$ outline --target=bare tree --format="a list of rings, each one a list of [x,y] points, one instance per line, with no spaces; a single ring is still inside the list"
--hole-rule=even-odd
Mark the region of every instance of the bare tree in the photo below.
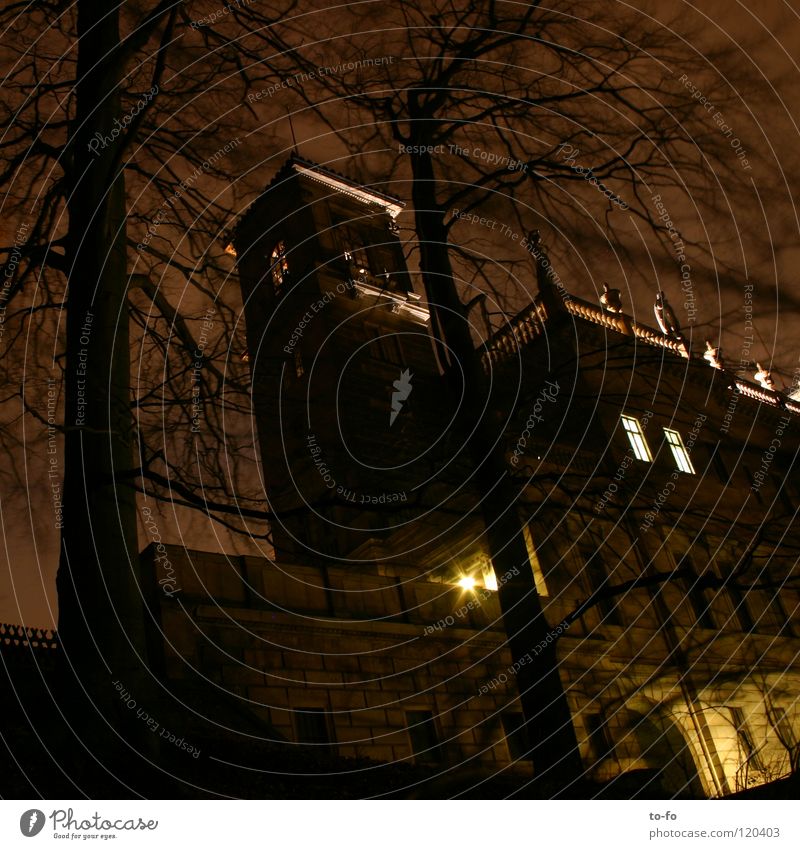
[[[31,4],[7,4],[0,16],[8,74],[4,82],[2,147],[5,162],[0,174],[5,218],[17,225],[0,251],[5,282],[2,291],[4,364],[23,381],[26,336],[34,329],[47,334],[34,349],[34,364],[59,388],[46,408],[29,383],[20,390],[24,412],[46,425],[53,448],[48,478],[62,548],[58,575],[59,621],[65,673],[70,679],[71,722],[80,728],[95,728],[97,712],[112,727],[124,721],[111,682],[117,678],[146,699],[150,688],[146,671],[142,593],[139,585],[136,491],[198,508],[240,530],[242,515],[263,521],[255,493],[237,504],[234,477],[247,438],[230,429],[226,460],[209,455],[208,447],[226,438],[222,416],[248,411],[246,382],[236,340],[237,303],[218,296],[227,268],[220,238],[237,203],[228,179],[247,131],[239,116],[213,114],[220,104],[239,100],[248,87],[234,49],[207,52],[201,24],[212,10],[205,3],[133,2],[111,7],[93,0],[70,4],[45,0]],[[255,19],[237,11],[226,23],[235,35],[272,20],[261,11]],[[199,396],[205,401],[204,426],[192,437],[191,404]],[[203,317],[211,308],[218,333],[201,342]],[[133,345],[140,349],[136,386],[131,381]],[[214,482],[203,491],[195,482],[205,474]],[[63,438],[63,464],[55,457],[58,437]],[[178,306],[171,301],[176,288],[182,295]]]

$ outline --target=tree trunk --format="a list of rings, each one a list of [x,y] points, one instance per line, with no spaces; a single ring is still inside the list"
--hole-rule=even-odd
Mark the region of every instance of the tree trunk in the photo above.
[[[536,776],[565,788],[583,773],[569,706],[560,676],[554,638],[541,607],[518,512],[518,494],[508,474],[502,439],[486,412],[475,422],[464,422],[469,453],[478,471],[476,476],[489,553],[497,575],[517,571],[519,575],[499,585],[498,592],[511,655],[518,670],[516,675]],[[464,393],[463,408],[466,412],[483,410],[487,394],[485,377],[454,281],[448,251],[444,214],[436,202],[436,185],[430,154],[412,156],[413,196],[423,278],[429,302],[452,360],[444,369],[453,392]],[[533,650],[543,641],[547,647],[537,653]],[[414,144],[427,145],[428,141],[414,139]]]
[[[57,580],[63,671],[71,683],[69,721],[83,732],[109,733],[112,747],[115,730],[130,738],[145,738],[130,710],[123,707],[113,682],[120,681],[138,702],[146,701],[147,680],[142,596],[139,581],[135,493],[131,487],[115,485],[115,476],[132,468],[132,445],[124,178],[116,156],[123,132],[114,133],[120,114],[119,12],[101,0],[81,0],[78,5],[79,49],[75,123],[70,142],[74,179],[68,204],[69,222],[68,254],[69,270],[66,334],[63,517],[60,559]]]

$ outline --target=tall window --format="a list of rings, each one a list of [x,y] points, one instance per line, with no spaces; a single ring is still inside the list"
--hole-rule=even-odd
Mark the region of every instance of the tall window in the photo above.
[[[636,459],[647,462],[652,462],[652,455],[645,439],[643,431],[640,422],[634,417],[622,414],[621,418],[622,424],[627,435]]]
[[[732,723],[736,731],[740,751],[744,761],[756,770],[760,770],[762,767],[758,751],[755,745],[746,722],[743,711],[737,707],[729,707]]]
[[[609,733],[605,718],[602,712],[584,713],[584,720],[586,728],[589,747],[592,758],[596,761],[600,761],[610,756],[614,750],[614,743]]]
[[[514,712],[506,712],[501,715],[501,720],[507,746],[509,751],[510,759],[514,762],[530,757],[527,741],[524,717],[522,713]]]
[[[588,581],[590,592],[597,595],[597,607],[600,615],[602,625],[622,625],[622,620],[615,596],[609,593],[612,582],[608,575],[604,561],[597,550],[592,551],[586,547],[580,547],[585,566],[585,571]]]
[[[731,600],[742,631],[747,632],[752,632],[756,630],[756,624],[751,613],[749,605],[746,591],[737,584],[737,577],[732,573],[724,583],[730,595]]]
[[[768,716],[769,722],[780,742],[786,750],[792,753],[797,749],[798,743],[797,738],[786,710],[781,707],[774,706],[768,709]]]
[[[317,745],[317,746],[331,744],[331,738],[327,716],[322,708],[310,708],[297,709],[294,714],[297,742],[302,744]]]
[[[392,288],[396,287],[395,279],[398,268],[393,238],[387,239],[382,226],[379,230],[374,219],[364,220],[352,220],[344,213],[333,212],[331,218],[335,231],[335,239],[342,256],[346,262],[350,278],[361,284]]]
[[[387,332],[381,328],[369,325],[367,329],[374,342],[369,346],[370,354],[387,363],[400,366],[404,364],[405,360],[404,353],[399,334]]]
[[[528,523],[524,521],[523,526],[523,534],[527,550],[533,573],[537,594],[546,598],[549,594],[544,575],[536,550]]]
[[[695,568],[688,555],[681,560],[680,556],[674,556],[678,566],[687,569],[689,574],[681,580],[683,589],[693,612],[695,620],[700,627],[712,630],[717,628],[711,607],[711,604]]]
[[[721,482],[727,484],[730,480],[731,475],[729,470],[726,465],[721,453],[720,442],[714,447],[708,446],[709,455],[715,470]]]
[[[406,712],[407,726],[412,749],[416,760],[420,762],[433,762],[441,760],[441,750],[432,712],[424,710],[412,710]]]
[[[274,247],[271,254],[271,273],[274,291],[276,295],[282,294],[286,284],[289,272],[289,267],[286,252],[285,243],[281,240]]]
[[[695,474],[695,470],[692,464],[687,450],[679,432],[668,428],[664,428],[666,439],[677,465],[678,469],[682,472],[690,474]]]

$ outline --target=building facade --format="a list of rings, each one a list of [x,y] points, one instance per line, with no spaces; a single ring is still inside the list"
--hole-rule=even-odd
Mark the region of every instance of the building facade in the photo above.
[[[239,701],[272,740],[385,763],[415,762],[462,774],[531,773],[512,659],[496,595],[507,575],[495,573],[484,539],[480,502],[458,424],[463,413],[443,385],[428,312],[408,270],[395,226],[400,201],[293,156],[237,225],[233,238],[245,306],[253,402],[275,550],[272,560],[168,549],[176,594],[158,592],[159,565],[151,548],[143,556],[153,612],[152,647],[163,680],[179,690],[206,680]],[[680,796],[725,795],[790,773],[798,758],[798,560],[796,464],[800,405],[772,387],[764,369],[757,384],[744,357],[728,366],[718,350],[699,355],[662,302],[658,331],[627,316],[614,292],[597,306],[568,294],[537,247],[532,304],[476,345],[492,389],[488,401],[515,482],[528,553],[537,593],[548,621],[587,776],[603,781],[636,774],[647,792]]]

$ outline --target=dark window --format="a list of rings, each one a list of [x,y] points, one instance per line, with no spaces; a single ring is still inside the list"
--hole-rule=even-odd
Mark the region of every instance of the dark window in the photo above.
[[[782,590],[776,580],[773,587],[767,590],[772,607],[774,616],[776,620],[776,634],[784,636],[793,636],[793,631],[791,625],[791,618],[786,609],[781,596]]]
[[[599,761],[604,759],[612,754],[614,747],[613,742],[609,733],[604,715],[600,712],[584,714],[590,752],[595,761]]]
[[[711,608],[709,599],[708,601],[705,591],[698,586],[696,575],[691,575],[682,581],[688,599],[690,603],[695,620],[700,627],[712,630],[716,629],[716,625]]]
[[[759,756],[746,723],[743,712],[740,708],[733,707],[729,708],[733,725],[735,727],[740,750],[744,761],[757,770],[761,769],[761,765]]]
[[[720,443],[714,446],[707,446],[710,457],[711,463],[718,477],[723,484],[727,484],[730,479],[730,473],[722,457]]]
[[[523,714],[516,712],[509,712],[503,714],[501,718],[503,729],[511,760],[516,761],[522,760],[530,757]]]
[[[370,327],[369,331],[372,336],[374,341],[369,345],[370,354],[385,362],[400,366],[404,364],[404,360],[403,351],[399,335],[395,333],[389,332],[377,327]]]
[[[302,744],[317,745],[325,745],[331,743],[328,721],[324,710],[320,708],[304,708],[294,711],[297,742]]]
[[[771,725],[782,746],[789,752],[794,752],[797,746],[797,738],[788,716],[787,712],[784,708],[772,706],[768,712],[768,717]]]
[[[343,258],[351,267],[368,274],[370,268],[369,258],[363,234],[359,227],[345,218],[334,214],[333,219],[336,238]]]
[[[332,220],[335,228],[336,240],[342,257],[348,265],[350,276],[361,282],[377,286],[384,286],[389,282],[390,276],[396,269],[396,262],[394,250],[391,244],[384,244],[385,235],[375,231],[374,226],[350,220],[342,215],[334,214]]]
[[[435,762],[441,760],[441,753],[438,736],[432,712],[420,710],[406,711],[407,726],[412,749],[416,759],[421,762]]]
[[[747,632],[751,632],[756,630],[755,625],[744,589],[737,584],[735,577],[730,577],[726,583],[726,587],[730,595],[742,631]]]
[[[755,499],[759,503],[763,503],[763,499],[761,493],[761,485],[756,485],[753,475],[749,467],[743,464],[741,467],[742,468],[749,487]]]
[[[373,276],[384,284],[388,284],[395,265],[392,250],[388,245],[379,244],[369,246],[367,250],[369,258],[370,266]]]
[[[596,606],[601,616],[603,625],[621,625],[622,621],[615,596],[608,594],[612,585],[612,581],[607,572],[604,561],[598,552],[583,548],[582,553],[591,593],[597,593]]]
[[[778,475],[773,474],[771,477],[778,498],[783,508],[789,516],[793,516],[795,512],[793,503],[788,491],[785,479]]]
[[[716,624],[711,607],[711,602],[708,597],[706,589],[702,586],[697,572],[688,554],[681,558],[676,554],[675,558],[679,568],[688,570],[689,574],[681,580],[682,587],[693,612],[694,619],[700,627],[708,629],[716,629]]]

